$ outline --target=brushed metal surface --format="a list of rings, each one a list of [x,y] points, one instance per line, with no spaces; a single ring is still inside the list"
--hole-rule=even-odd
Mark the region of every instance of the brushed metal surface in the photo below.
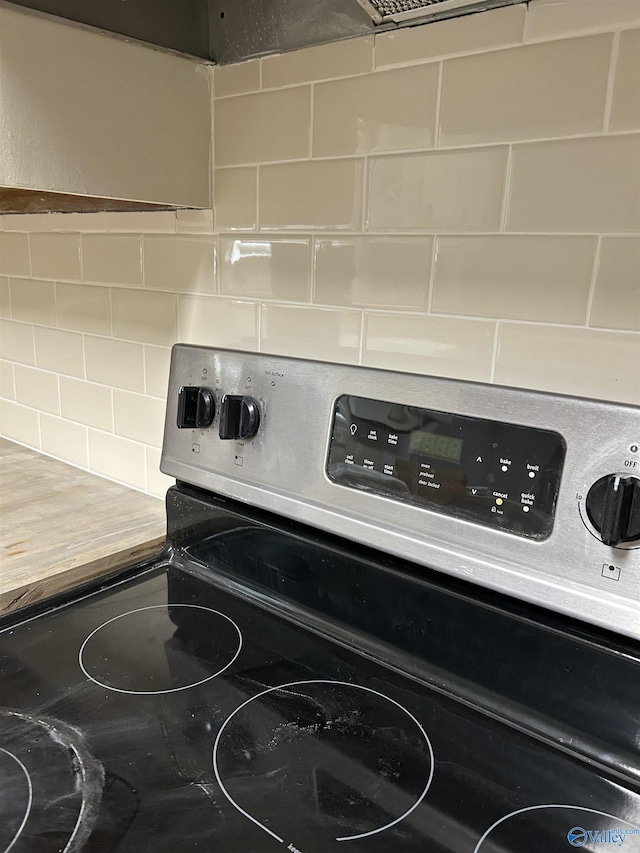
[[[613,471],[640,474],[640,453],[629,450],[640,443],[640,408],[468,382],[259,354],[175,345],[172,356],[161,471],[183,481],[289,517],[410,560],[633,637],[640,638],[640,541],[615,549],[602,544],[586,518],[583,501],[592,482]],[[343,393],[557,431],[566,439],[567,452],[553,531],[546,541],[536,542],[373,494],[353,490],[330,482],[325,472],[334,402]],[[244,442],[220,441],[217,420],[206,431],[176,428],[178,391],[182,384],[207,386],[217,394],[251,394],[261,406],[261,426],[255,438]]]

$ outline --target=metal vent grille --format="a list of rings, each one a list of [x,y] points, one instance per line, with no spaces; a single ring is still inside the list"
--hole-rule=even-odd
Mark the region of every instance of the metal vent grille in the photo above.
[[[432,15],[439,15],[448,11],[471,6],[488,6],[507,5],[518,0],[490,0],[484,3],[480,0],[357,0],[376,24],[391,22],[400,22],[415,18],[427,18]]]
[[[370,0],[373,6],[379,11],[383,18],[398,14],[442,4],[446,0]]]

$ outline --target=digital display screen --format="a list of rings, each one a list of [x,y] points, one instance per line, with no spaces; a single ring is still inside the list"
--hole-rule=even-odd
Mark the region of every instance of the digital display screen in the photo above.
[[[414,430],[410,435],[409,451],[437,459],[457,464],[459,464],[461,458],[463,443],[463,439],[453,437],[419,430]]]

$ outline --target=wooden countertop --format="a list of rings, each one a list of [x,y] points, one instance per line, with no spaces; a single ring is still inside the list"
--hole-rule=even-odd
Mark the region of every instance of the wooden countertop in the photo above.
[[[158,551],[164,542],[166,530],[164,501],[109,481],[9,441],[0,439],[0,614],[13,610],[124,566]]]

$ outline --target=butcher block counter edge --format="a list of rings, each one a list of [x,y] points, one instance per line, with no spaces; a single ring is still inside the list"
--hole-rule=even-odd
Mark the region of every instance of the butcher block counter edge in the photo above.
[[[164,503],[158,499],[105,479],[0,437],[0,614],[13,611],[144,559],[160,550],[165,542],[166,526]]]

